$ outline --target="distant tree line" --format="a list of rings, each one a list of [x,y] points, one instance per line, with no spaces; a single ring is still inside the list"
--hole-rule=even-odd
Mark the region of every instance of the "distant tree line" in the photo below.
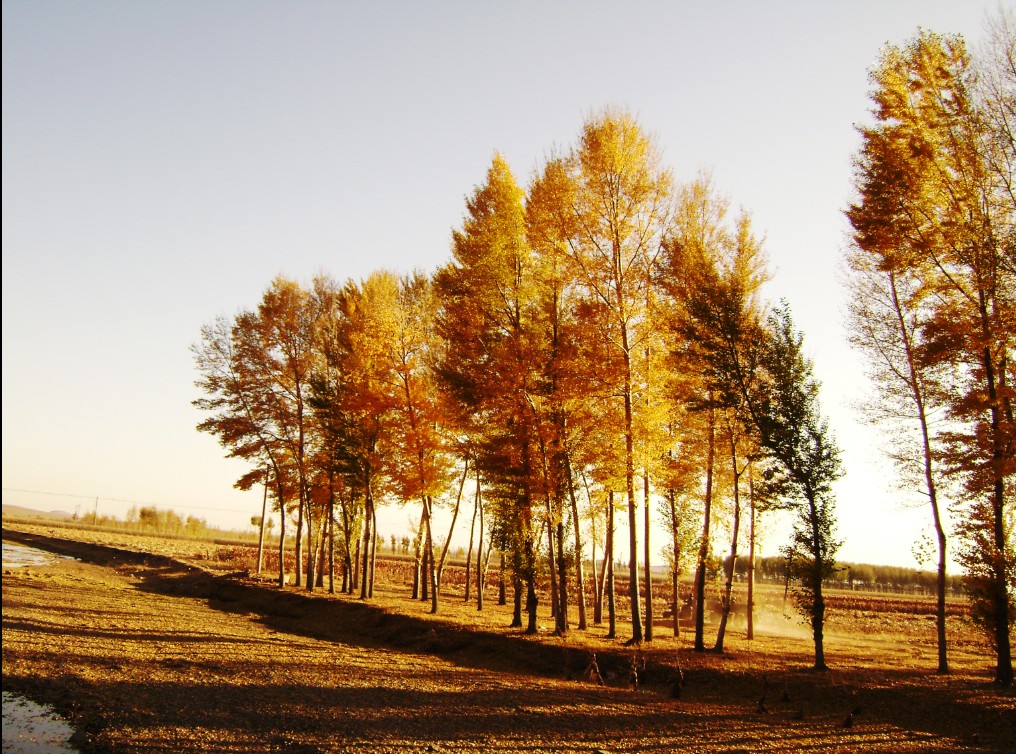
[[[198,426],[250,466],[236,486],[264,489],[264,510],[280,510],[279,585],[287,584],[283,554],[292,535],[296,583],[373,597],[378,505],[412,506],[416,523],[410,547],[415,562],[412,595],[437,611],[452,532],[437,531],[436,509],[471,520],[468,560],[480,609],[491,553],[497,552],[513,605],[513,625],[535,632],[540,593],[549,592],[556,633],[586,628],[591,595],[593,622],[609,621],[609,636],[617,635],[614,580],[616,515],[627,516],[629,641],[653,641],[650,525],[655,515],[669,533],[666,549],[674,580],[683,572],[694,574],[695,648],[703,649],[708,563],[722,558],[721,616],[713,649],[722,651],[736,562],[746,541],[750,608],[757,516],[776,508],[790,511],[793,529],[780,561],[795,584],[795,602],[811,623],[817,668],[824,668],[824,585],[838,573],[833,483],[842,474],[839,451],[819,407],[817,382],[787,302],[769,303],[761,293],[769,276],[765,252],[746,211],[734,212],[706,174],[679,185],[662,163],[658,145],[628,112],[609,108],[585,121],[574,147],[551,156],[523,189],[501,155],[495,155],[484,180],[467,199],[463,224],[452,232],[452,258],[433,274],[376,272],[362,280],[341,282],[321,273],[308,287],[282,277],[273,280],[256,309],[212,321],[193,347],[205,420]],[[1004,524],[1012,475],[1011,336],[1012,250],[1012,205],[993,193],[976,221],[956,231],[959,215],[941,189],[926,229],[916,221],[906,261],[931,253],[948,223],[950,259],[917,267],[939,277],[921,312],[942,325],[928,332],[930,369],[953,376],[934,385],[949,418],[941,437],[954,454],[935,471],[952,475],[969,516],[960,532],[971,584],[997,608],[986,615],[998,638],[1008,635],[1012,543],[993,535]],[[903,243],[897,221],[868,180],[881,170],[878,126],[868,129],[858,164],[858,200],[848,213],[858,231],[852,259]],[[965,81],[968,60],[938,38],[920,37],[915,45],[938,45],[950,85]],[[963,243],[992,258],[992,278],[964,267]],[[946,328],[948,305],[965,318],[962,333]],[[918,143],[934,159],[947,146],[945,138]],[[973,99],[953,119],[976,110],[972,124],[988,129]],[[887,86],[880,68],[873,75],[876,104]],[[920,70],[904,59],[907,81],[918,81]],[[957,279],[980,287],[950,289]],[[857,311],[859,333],[869,314]],[[888,47],[885,66],[900,56]]]

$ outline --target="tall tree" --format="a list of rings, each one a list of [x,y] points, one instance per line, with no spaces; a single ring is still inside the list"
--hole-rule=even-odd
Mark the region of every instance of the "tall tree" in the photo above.
[[[959,482],[965,506],[960,556],[968,570],[968,580],[996,647],[996,681],[1012,685],[1011,626],[1014,610],[1012,578],[1013,540],[1007,529],[1007,494],[1016,466],[1016,435],[1011,392],[1016,373],[1013,365],[1016,313],[1013,228],[1016,215],[1010,168],[1014,162],[1011,103],[1016,95],[1010,35],[1008,60],[992,70],[991,85],[979,89],[976,70],[961,38],[921,32],[904,48],[888,46],[872,75],[874,124],[861,129],[863,144],[858,160],[859,201],[849,210],[858,248],[894,260],[893,271],[905,270],[931,292],[920,328],[915,334],[927,364],[948,377],[942,389],[952,427],[944,434],[943,468]]]
[[[738,445],[742,425],[749,424],[745,393],[755,390],[758,379],[757,352],[762,337],[760,288],[768,277],[761,241],[753,235],[749,216],[742,211],[734,220],[729,217],[729,202],[715,191],[708,176],[701,176],[679,190],[672,233],[668,236],[661,281],[670,303],[671,359],[676,378],[672,384],[676,397],[688,410],[706,414],[705,499],[698,566],[696,573],[696,612],[695,649],[704,651],[705,568],[709,545],[714,492],[717,486],[716,462],[717,444],[723,433],[718,430],[726,417],[727,436],[731,442],[734,477],[739,476]],[[722,649],[722,632],[717,638],[717,649]],[[738,493],[737,478],[730,489]],[[729,594],[724,607],[729,612]]]
[[[243,355],[251,350],[243,345],[255,331],[251,325],[256,317],[250,313],[241,313],[233,323],[224,316],[201,328],[201,340],[191,347],[199,374],[195,383],[205,396],[192,402],[195,406],[209,414],[196,428],[217,436],[221,445],[228,450],[227,456],[247,460],[253,467],[235,483],[239,489],[249,489],[255,484],[262,469],[267,469],[280,514],[279,587],[285,586],[285,522],[293,488],[290,459],[284,444],[276,435],[274,415],[264,389]]]
[[[434,328],[437,302],[429,278],[419,273],[399,279],[390,314],[393,323],[392,340],[386,347],[393,378],[393,404],[398,416],[392,427],[391,445],[393,450],[394,480],[403,500],[421,501],[426,544],[429,556],[431,609],[435,614],[439,608],[440,578],[451,538],[450,531],[440,557],[434,557],[434,507],[449,483],[453,462],[453,446],[449,431],[451,422],[438,385],[434,366],[439,345]],[[460,453],[464,460],[463,481],[469,469],[469,452],[463,448]],[[460,483],[452,524],[457,516],[462,490]]]
[[[870,378],[879,390],[879,398],[868,402],[865,414],[890,430],[891,444],[887,451],[901,473],[901,485],[905,488],[918,484],[927,495],[936,538],[938,559],[936,624],[938,648],[938,673],[949,673],[946,635],[947,553],[947,524],[944,505],[940,499],[942,447],[941,422],[936,425],[934,417],[945,409],[941,388],[942,378],[929,360],[920,335],[929,312],[928,298],[934,293],[904,265],[898,263],[888,249],[871,246],[867,252],[862,246],[867,240],[862,236],[847,260],[850,267],[850,342],[868,356]],[[901,222],[889,222],[885,227],[890,233],[903,226]],[[874,197],[868,185],[864,190],[870,210]],[[916,432],[919,445],[902,440]]]
[[[398,281],[392,273],[376,272],[360,283],[348,282],[339,295],[339,308],[342,314],[337,346],[342,366],[338,371],[340,380],[333,409],[336,423],[343,439],[345,472],[352,478],[364,501],[364,529],[360,554],[361,568],[360,596],[363,600],[373,595],[373,579],[377,535],[376,506],[390,486],[393,458],[390,439],[395,428],[397,407],[396,378],[391,357],[392,344],[396,341],[396,327],[393,313],[398,292]]]
[[[658,148],[629,113],[610,109],[584,123],[578,145],[568,160],[574,187],[571,209],[575,232],[568,240],[567,252],[591,301],[602,310],[602,338],[619,352],[621,367],[617,381],[624,440],[625,491],[628,504],[632,643],[644,640],[639,589],[637,525],[637,500],[635,492],[636,446],[635,394],[640,388],[638,358],[652,329],[647,309],[654,270],[670,215],[671,173],[662,167]]]
[[[793,563],[802,586],[797,599],[799,609],[811,620],[815,654],[814,667],[819,670],[827,669],[824,652],[825,603],[823,593],[823,581],[832,575],[839,543],[836,539],[832,483],[842,474],[839,453],[827,424],[820,414],[818,402],[818,383],[812,375],[812,365],[803,352],[803,336],[795,330],[788,307],[783,303],[770,315],[766,335],[761,345],[759,363],[766,377],[751,390],[744,390],[746,407],[763,451],[774,464],[767,469],[768,496],[782,498],[784,505],[795,514],[792,541]]]
[[[308,291],[292,280],[280,276],[274,279],[263,295],[255,316],[249,322],[253,329],[253,338],[244,339],[244,358],[261,386],[274,423],[273,435],[286,446],[295,468],[298,485],[296,548],[296,579],[300,582],[305,521],[308,553],[307,588],[313,588],[313,561],[314,557],[312,508],[310,504],[310,470],[307,464],[312,415],[307,402],[311,378],[318,356],[314,343],[315,311]]]
[[[495,154],[484,183],[470,196],[462,229],[453,232],[453,260],[438,271],[434,282],[440,305],[436,327],[446,343],[437,367],[438,375],[458,409],[458,424],[472,438],[478,466],[486,481],[488,509],[493,515],[492,533],[519,585],[525,585],[529,632],[537,631],[537,506],[545,490],[541,472],[540,445],[532,397],[540,394],[541,374],[533,321],[536,312],[532,252],[526,238],[524,195],[504,158]]]

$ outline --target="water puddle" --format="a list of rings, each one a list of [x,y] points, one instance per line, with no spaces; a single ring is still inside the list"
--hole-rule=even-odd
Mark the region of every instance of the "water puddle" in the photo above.
[[[2,542],[2,565],[3,569],[19,567],[44,565],[62,557],[48,552],[27,546],[6,542]]]
[[[35,703],[17,695],[2,691],[2,752],[13,754],[77,754],[77,750],[70,745],[70,738],[74,731],[68,723],[51,709]],[[6,562],[6,544],[4,557]]]

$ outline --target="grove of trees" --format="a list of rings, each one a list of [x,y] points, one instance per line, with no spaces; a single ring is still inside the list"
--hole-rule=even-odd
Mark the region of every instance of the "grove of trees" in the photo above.
[[[842,473],[839,450],[818,403],[819,386],[787,303],[766,301],[767,255],[746,211],[735,212],[705,174],[679,184],[662,163],[657,141],[626,111],[610,108],[587,118],[573,147],[551,156],[523,188],[502,156],[495,154],[484,180],[468,197],[461,227],[452,232],[452,257],[432,274],[378,271],[363,280],[341,282],[322,274],[306,286],[280,276],[271,282],[256,309],[210,322],[194,346],[204,430],[250,467],[237,487],[261,486],[281,520],[280,554],[285,550],[291,521],[297,584],[372,596],[379,505],[406,506],[418,527],[410,547],[417,563],[412,596],[440,611],[442,574],[452,532],[438,530],[437,509],[472,520],[478,607],[492,551],[500,553],[517,626],[536,632],[539,595],[549,593],[557,633],[586,628],[588,594],[598,623],[606,599],[612,637],[616,623],[613,574],[616,504],[627,514],[630,642],[653,641],[651,522],[656,515],[672,537],[666,548],[675,575],[684,568],[695,573],[696,649],[704,649],[705,583],[717,532],[725,534],[723,612],[714,649],[721,652],[731,587],[746,528],[751,584],[757,515],[776,508],[788,511],[794,527],[783,558],[797,584],[796,602],[812,627],[816,668],[825,668],[823,583],[834,573],[837,538],[833,483]],[[878,418],[914,428],[917,450],[897,460],[925,483],[938,536],[941,594],[945,592],[945,496],[963,511],[956,532],[970,587],[996,642],[999,682],[1012,684],[1009,629],[1013,614],[1013,330],[1014,216],[1012,119],[1016,97],[1012,36],[1000,30],[998,59],[979,76],[959,40],[922,33],[905,49],[888,48],[873,74],[874,123],[861,129],[849,254],[854,342],[870,357]],[[944,606],[940,616],[940,671],[946,672]]]

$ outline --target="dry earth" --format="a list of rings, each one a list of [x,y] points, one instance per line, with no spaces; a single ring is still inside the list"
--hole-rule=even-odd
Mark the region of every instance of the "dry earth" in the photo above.
[[[787,751],[1012,751],[1016,740],[1016,695],[990,685],[991,656],[965,623],[951,625],[953,675],[934,676],[933,624],[925,616],[841,615],[832,620],[828,642],[832,672],[808,671],[811,647],[806,637],[780,635],[775,624],[747,643],[742,630],[730,633],[724,656],[690,652],[687,640],[658,635],[636,658],[645,665],[637,692],[624,687],[631,652],[596,629],[559,638],[544,632],[534,639],[508,630],[504,609],[490,604],[481,616],[459,598],[446,597],[439,617],[405,598],[399,585],[378,594],[372,604],[262,585],[240,574],[224,575],[209,546],[58,531],[59,539],[34,539],[43,528],[5,525],[3,539],[28,542],[81,557],[3,573],[3,689],[52,706],[77,728],[73,743],[83,752],[227,751],[231,752],[448,751],[680,751],[684,752]],[[609,685],[569,679],[583,670],[590,651],[596,651]],[[686,679],[680,700],[669,697],[678,662]],[[115,546],[67,542],[67,536]],[[148,558],[137,550],[174,556]]]

